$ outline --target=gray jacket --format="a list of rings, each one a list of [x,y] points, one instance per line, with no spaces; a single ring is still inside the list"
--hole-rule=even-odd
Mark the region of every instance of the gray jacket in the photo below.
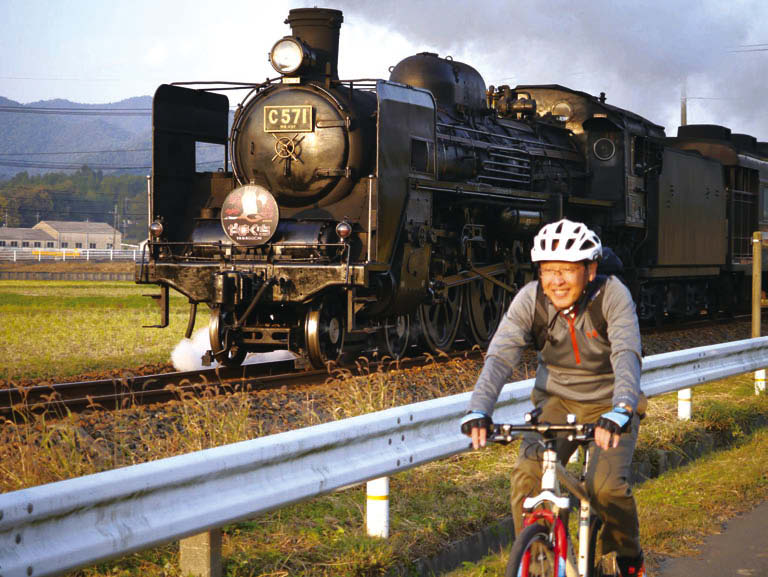
[[[550,338],[538,355],[535,390],[570,400],[613,405],[624,402],[636,410],[640,396],[641,354],[641,341],[635,306],[628,290],[618,278],[610,276],[601,289],[604,293],[602,309],[607,325],[607,340],[602,337],[592,324],[590,316],[581,310],[569,321],[547,300]],[[470,409],[491,415],[501,389],[509,379],[525,348],[533,346],[534,338],[532,332],[538,281],[533,281],[524,286],[516,295],[501,322],[489,346],[484,366],[476,384],[470,402]]]

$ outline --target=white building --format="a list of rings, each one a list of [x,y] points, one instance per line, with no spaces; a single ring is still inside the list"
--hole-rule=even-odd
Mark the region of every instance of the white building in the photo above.
[[[108,224],[99,222],[78,222],[45,220],[38,223],[32,228],[45,232],[56,239],[56,248],[83,249],[120,249],[122,238],[121,233]]]
[[[103,250],[120,248],[122,237],[121,233],[106,223],[94,222],[53,221],[47,220],[38,223],[32,228],[20,228],[0,227],[0,248],[37,248],[94,249]]]
[[[32,228],[22,228],[0,227],[0,248],[57,248],[56,239],[45,231]]]

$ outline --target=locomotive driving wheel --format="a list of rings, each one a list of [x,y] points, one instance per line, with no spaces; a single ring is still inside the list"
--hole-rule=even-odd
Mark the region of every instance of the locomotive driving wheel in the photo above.
[[[441,298],[429,304],[423,304],[419,306],[418,311],[420,329],[420,339],[427,350],[433,353],[448,352],[452,347],[462,318],[463,300],[463,291],[461,286],[454,286],[444,290]]]
[[[227,311],[223,311],[218,307],[211,310],[211,316],[209,324],[209,334],[211,349],[217,362],[226,366],[239,366],[243,361],[247,353],[240,340],[240,336],[239,331],[234,330],[233,326],[234,322],[234,313]]]
[[[401,359],[406,353],[411,342],[411,317],[407,314],[402,315],[398,315],[387,318],[383,324],[380,336],[380,345],[383,350],[381,356],[388,356],[395,360]]]
[[[309,358],[313,366],[317,368],[326,368],[329,362],[337,362],[343,352],[345,332],[345,310],[340,300],[331,296],[327,296],[311,306],[306,315],[304,330],[306,346]]]
[[[466,285],[465,293],[466,297],[466,311],[468,323],[473,340],[483,348],[487,347],[501,320],[505,311],[506,301],[506,291],[498,285],[488,280],[480,278]]]

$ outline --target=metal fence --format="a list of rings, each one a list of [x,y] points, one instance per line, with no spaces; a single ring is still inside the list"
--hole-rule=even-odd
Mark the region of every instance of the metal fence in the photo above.
[[[458,432],[458,422],[468,406],[469,392],[284,433],[0,495],[0,576],[21,577],[52,575],[200,533],[355,484],[382,477],[465,451],[469,441]],[[764,337],[658,355],[643,359],[642,389],[650,397],[768,366],[768,337]],[[505,385],[493,417],[498,421],[518,421],[531,407],[529,400],[533,380]]]
[[[128,250],[96,249],[80,249],[30,248],[5,248],[0,248],[0,260],[17,262],[22,261],[126,261],[136,261],[142,259],[142,252],[139,248]]]

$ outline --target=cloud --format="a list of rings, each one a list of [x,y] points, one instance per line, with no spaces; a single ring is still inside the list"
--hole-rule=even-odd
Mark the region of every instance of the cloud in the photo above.
[[[768,4],[759,0],[745,0],[732,3],[710,0],[694,3],[679,1],[658,2],[597,0],[586,2],[559,0],[526,3],[494,0],[484,2],[417,0],[407,3],[370,2],[361,0],[341,0],[336,6],[345,11],[345,18],[385,27],[423,49],[451,55],[477,68],[489,84],[557,83],[595,94],[605,90],[611,103],[634,111],[668,128],[667,133],[674,136],[679,120],[680,88],[687,77],[688,94],[693,97],[721,98],[725,100],[690,100],[689,122],[726,124],[768,140],[768,115],[762,114],[768,52],[736,53],[730,51],[743,44],[768,42],[762,28],[768,20]]]

